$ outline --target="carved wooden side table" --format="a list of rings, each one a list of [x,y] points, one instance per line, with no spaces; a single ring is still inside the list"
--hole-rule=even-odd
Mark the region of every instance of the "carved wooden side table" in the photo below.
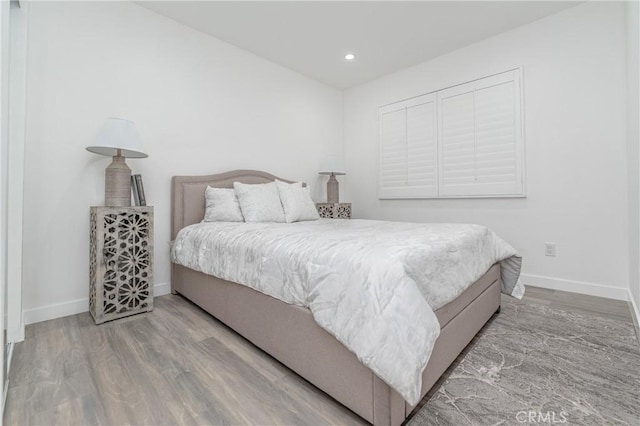
[[[90,207],[90,313],[97,324],[135,314],[153,310],[153,207],[149,206],[132,207]]]
[[[316,203],[316,207],[321,218],[349,219],[351,219],[351,203]]]

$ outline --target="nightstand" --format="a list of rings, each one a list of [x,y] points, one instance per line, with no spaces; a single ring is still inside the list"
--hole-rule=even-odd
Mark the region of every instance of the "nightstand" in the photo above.
[[[97,324],[139,313],[151,311],[153,307],[153,207],[147,206],[134,207],[90,207],[90,294],[89,301],[91,314]]]
[[[316,203],[316,207],[321,218],[347,219],[351,219],[351,203]]]

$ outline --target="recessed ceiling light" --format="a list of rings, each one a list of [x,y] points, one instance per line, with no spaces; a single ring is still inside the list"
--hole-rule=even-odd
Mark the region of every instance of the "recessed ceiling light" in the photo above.
[[[356,56],[352,53],[348,53],[344,55],[345,60],[350,61],[354,60]]]

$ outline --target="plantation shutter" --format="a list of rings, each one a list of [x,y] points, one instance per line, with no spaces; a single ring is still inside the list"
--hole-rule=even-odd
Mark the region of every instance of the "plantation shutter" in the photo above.
[[[518,72],[512,71],[468,83],[438,92],[438,104],[440,112],[439,128],[441,196],[489,196],[518,195],[523,193],[523,185],[521,165],[522,151],[520,105],[520,81]]]
[[[395,106],[397,107],[380,113],[381,152],[380,169],[381,191],[393,191],[399,188],[404,188],[406,184],[408,175],[406,164],[406,111],[404,106]]]
[[[437,152],[436,109],[435,96],[430,95],[420,97],[408,102],[406,111],[407,117],[407,157],[408,185],[412,190],[414,196],[434,196],[438,194],[437,181]]]
[[[435,96],[431,94],[422,96],[381,108],[379,112],[380,132],[380,177],[379,198],[423,198],[437,195],[437,152],[436,109]]]

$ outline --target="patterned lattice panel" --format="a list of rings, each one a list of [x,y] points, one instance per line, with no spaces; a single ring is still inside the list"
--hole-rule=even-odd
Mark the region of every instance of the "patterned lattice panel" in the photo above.
[[[319,214],[321,218],[349,219],[351,218],[351,203],[317,203],[316,205]]]
[[[153,207],[91,207],[90,252],[90,311],[96,323],[100,323],[153,309]]]

